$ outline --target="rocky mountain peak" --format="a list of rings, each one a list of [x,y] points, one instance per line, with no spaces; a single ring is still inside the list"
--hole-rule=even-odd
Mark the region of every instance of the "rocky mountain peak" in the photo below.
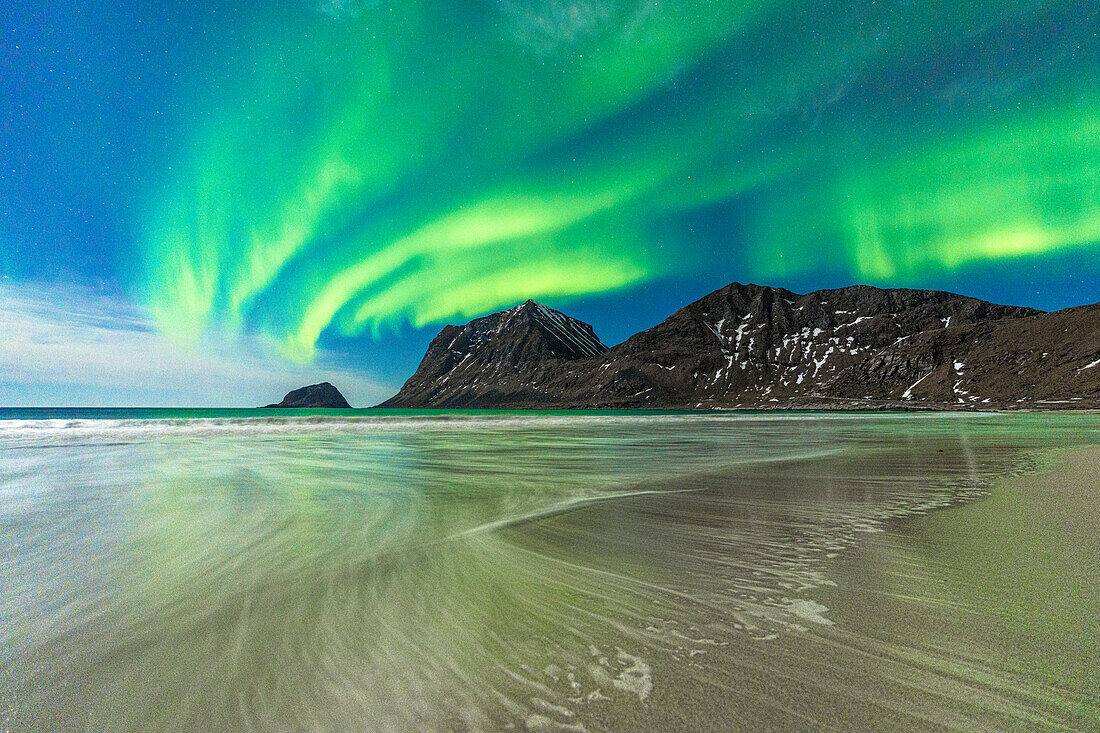
[[[386,406],[431,407],[619,407],[860,407],[875,406],[986,409],[995,406],[1059,405],[1100,405],[1100,308],[1069,309],[1050,314],[1026,308],[999,305],[948,292],[856,286],[799,294],[780,288],[734,282],[682,308],[662,322],[609,350],[598,341],[590,326],[532,301],[460,326],[447,326],[432,343],[418,371]]]
[[[402,388],[402,395],[416,394],[420,400],[439,400],[452,393],[472,387],[468,394],[451,396],[462,404],[477,396],[477,385],[505,376],[543,370],[554,364],[586,359],[605,353],[609,348],[598,339],[590,325],[532,300],[509,309],[476,319],[463,326],[449,325],[432,341],[418,369]]]

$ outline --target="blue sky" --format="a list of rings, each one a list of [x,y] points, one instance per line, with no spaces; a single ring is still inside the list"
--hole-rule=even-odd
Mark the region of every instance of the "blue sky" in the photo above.
[[[0,322],[7,334],[0,352],[0,405],[255,405],[310,381],[333,380],[357,406],[380,401],[400,387],[439,328],[534,298],[592,323],[603,340],[612,345],[731,280],[776,285],[798,291],[855,284],[946,289],[1000,302],[1050,309],[1100,301],[1100,9],[1086,2],[706,2],[699,0],[468,0],[463,2],[348,0],[163,4],[149,0],[37,3],[15,0],[3,20],[7,43],[0,51]]]

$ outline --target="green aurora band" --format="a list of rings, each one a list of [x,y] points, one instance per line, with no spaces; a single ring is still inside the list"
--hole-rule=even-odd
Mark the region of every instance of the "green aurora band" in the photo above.
[[[1100,72],[1095,11],[1080,3],[1020,2],[910,3],[486,0],[475,2],[360,3],[341,15],[313,13],[300,31],[267,39],[261,22],[234,90],[192,100],[208,112],[150,197],[140,238],[146,249],[145,295],[163,329],[186,342],[212,326],[267,335],[292,359],[309,361],[323,332],[352,335],[476,316],[524,299],[582,297],[717,268],[741,280],[841,271],[862,282],[904,286],[927,274],[999,259],[1043,256],[1100,242]],[[693,224],[705,219],[719,246],[699,247]]]

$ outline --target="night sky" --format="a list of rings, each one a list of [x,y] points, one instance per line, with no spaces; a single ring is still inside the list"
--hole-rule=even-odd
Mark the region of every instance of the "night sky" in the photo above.
[[[410,374],[437,329],[534,298],[591,322],[605,342],[614,344],[716,288],[736,280],[807,290],[853,284],[947,289],[1000,302],[1052,309],[1100,300],[1100,10],[1095,2],[571,0],[308,0],[166,3],[161,0],[7,1],[0,64],[0,404],[257,404],[309,381],[334,380],[357,406],[386,398]]]

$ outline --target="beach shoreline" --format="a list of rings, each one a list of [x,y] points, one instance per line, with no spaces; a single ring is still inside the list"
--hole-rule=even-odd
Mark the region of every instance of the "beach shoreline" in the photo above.
[[[736,634],[680,665],[675,674],[655,675],[651,704],[642,709],[616,705],[590,710],[611,729],[625,721],[636,730],[1015,730],[1084,730],[1100,728],[1100,680],[1094,666],[1100,634],[1100,592],[1089,563],[1100,555],[1100,446],[1028,450],[1003,478],[982,485],[979,495],[922,513],[889,519],[879,531],[864,532],[828,564],[828,581],[797,599],[805,610],[806,624],[773,637],[750,639]],[[1025,583],[1020,581],[1018,539],[1031,544]],[[1080,587],[1056,587],[1067,579],[1079,579]],[[1072,535],[1051,533],[1072,526]]]
[[[611,417],[513,414],[452,419],[382,417],[363,424],[301,420],[111,419],[13,427],[2,452],[10,500],[0,507],[12,593],[3,597],[16,624],[1,641],[0,720],[15,729],[323,729],[563,730],[894,730],[1088,727],[1092,718],[1094,594],[1088,586],[1098,426],[1092,416],[803,415]],[[1019,541],[1040,560],[1008,562]],[[1054,531],[1073,518],[1076,534]]]
[[[954,722],[967,728],[967,721],[994,729],[1100,729],[1100,675],[1094,663],[1100,653],[1100,578],[1094,571],[1100,552],[1100,446],[1045,448],[1033,453],[1019,469],[987,486],[984,496],[920,515],[893,519],[884,532],[867,534],[829,570],[837,585],[823,588],[812,595],[827,608],[835,629],[857,630],[864,646],[895,657],[900,666],[940,680],[942,688],[925,698],[930,702],[937,696],[940,716],[954,707]],[[1042,681],[1046,694],[1022,693],[1018,681],[1025,676]],[[950,726],[948,715],[938,722]]]

